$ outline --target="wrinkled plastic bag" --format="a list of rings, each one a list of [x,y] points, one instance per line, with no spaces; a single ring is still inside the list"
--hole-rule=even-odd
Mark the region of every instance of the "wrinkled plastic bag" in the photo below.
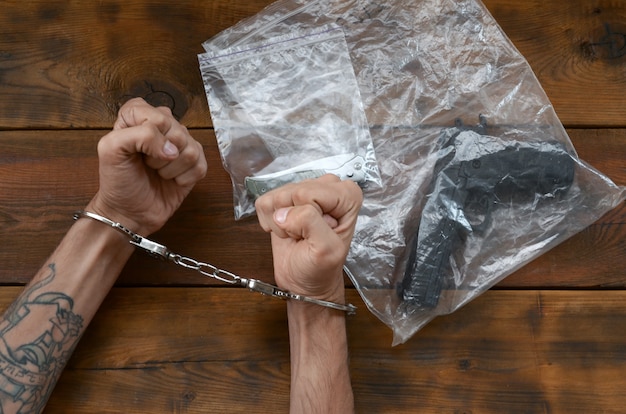
[[[373,145],[343,31],[339,27],[331,25],[304,32],[293,32],[258,43],[200,55],[199,60],[221,156],[233,182],[236,218],[254,214],[254,198],[269,189],[265,187],[267,180],[256,184],[254,177],[280,173],[309,163],[311,167],[300,173],[300,179],[311,178],[310,171],[329,171],[351,161],[363,173],[358,180],[362,186],[369,183],[380,185],[380,179],[374,153]],[[273,182],[275,187],[284,182],[297,180],[297,174],[287,174],[288,178]],[[334,165],[320,165],[329,162]]]
[[[364,0],[283,0],[217,35],[202,45],[210,51],[260,42],[295,31],[310,30],[328,24],[337,24],[343,29],[367,117],[383,185],[365,189],[365,198],[346,266],[348,274],[370,310],[394,331],[394,345],[405,341],[436,316],[455,311],[528,262],[590,225],[625,199],[626,190],[580,160],[545,93],[530,68],[483,5],[478,0],[388,0],[380,3]],[[458,174],[487,163],[489,174]],[[430,280],[420,266],[437,270],[436,284]],[[459,198],[458,191],[466,193],[465,199]]]

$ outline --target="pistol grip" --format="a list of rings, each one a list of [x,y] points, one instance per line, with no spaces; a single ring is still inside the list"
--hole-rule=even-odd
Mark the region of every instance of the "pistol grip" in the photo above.
[[[430,310],[437,307],[445,282],[451,271],[450,259],[453,252],[461,242],[458,223],[445,216],[434,231],[418,243],[416,236],[399,293],[404,302],[418,309]]]

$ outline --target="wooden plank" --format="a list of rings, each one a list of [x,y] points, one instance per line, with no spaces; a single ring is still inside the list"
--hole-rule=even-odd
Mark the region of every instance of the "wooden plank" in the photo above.
[[[196,55],[204,51],[200,44],[220,31],[261,10],[271,0],[219,1],[192,0],[174,3],[162,0],[89,2],[58,0],[4,1],[0,18],[0,95],[4,96],[0,104],[0,128],[75,128],[108,127],[113,121],[120,104],[131,96],[142,96],[151,102],[170,106],[175,114],[191,126],[205,126],[209,124],[209,115]]]
[[[72,223],[71,213],[84,206],[97,188],[97,167],[96,144],[103,131],[0,131],[0,239],[7,241],[0,251],[0,281],[4,283],[24,283],[32,277]],[[234,221],[231,184],[227,173],[222,169],[213,130],[192,130],[193,134],[204,146],[210,167],[208,177],[200,182],[175,216],[154,238],[177,252],[206,261],[246,277],[272,278],[271,252],[267,235],[260,230],[255,218]],[[626,275],[623,270],[626,266],[626,206],[621,205],[583,232],[503,281],[501,285],[509,287],[574,286],[624,286]],[[621,185],[626,185],[626,172],[622,158],[626,151],[626,130],[569,130],[580,156]],[[128,285],[177,284],[184,285],[213,284],[211,280],[192,271],[178,269],[172,264],[156,261],[144,255],[134,255],[118,283]]]
[[[353,374],[357,398],[363,408],[373,404],[381,409],[372,412],[419,412],[430,413],[453,412],[506,413],[550,412],[558,413],[587,412],[619,412],[624,400],[620,395],[621,369],[624,365],[622,332],[613,332],[624,316],[617,302],[622,301],[624,291],[607,293],[542,291],[522,292],[489,292],[456,313],[433,321],[407,343],[385,354],[383,348],[361,355],[362,349],[351,348],[353,361],[356,354],[372,364],[363,368],[363,378]],[[359,378],[370,382],[365,387]],[[387,373],[387,379],[375,376]],[[352,331],[350,343],[355,344]]]
[[[502,281],[499,287],[535,287],[542,286],[565,287],[569,286],[586,287],[603,287],[613,288],[626,286],[626,276],[625,267],[619,263],[626,259],[626,204],[623,203],[593,225],[516,272]],[[611,176],[615,183],[622,186],[626,186],[626,164],[624,164],[624,149],[619,147],[620,137],[624,131],[615,129],[569,129],[568,133],[578,153],[579,157],[591,166]]]
[[[211,124],[196,57],[202,50],[201,43],[220,31],[261,10],[272,0],[250,0],[234,2],[227,0],[170,2],[161,0],[89,2],[36,0],[27,2],[5,1],[0,19],[0,95],[4,98],[0,103],[0,128],[105,128],[112,123],[120,103],[131,96],[144,96],[152,102],[172,106],[175,114],[192,127],[205,127]],[[585,0],[563,1],[557,0],[541,1],[485,0],[487,7],[536,72],[563,123],[572,126],[625,126],[623,109],[626,105],[626,79],[623,75],[626,53],[624,42],[626,6],[623,2],[599,0],[591,4]]]
[[[445,412],[514,413],[539,412],[619,412],[626,402],[623,390],[623,373],[626,368],[626,338],[619,327],[626,323],[626,291],[490,291],[453,314],[435,319],[405,344],[391,348],[391,331],[366,310],[354,290],[349,289],[348,299],[360,307],[356,316],[348,318],[351,374],[359,412],[393,413],[416,412],[434,413]],[[148,412],[286,412],[288,396],[289,368],[285,307],[284,302],[234,288],[114,288],[79,345],[50,402],[47,413],[101,412],[143,413]],[[0,306],[5,307],[19,293],[19,287],[0,289]]]
[[[526,57],[564,124],[568,126],[626,126],[623,109],[626,105],[626,78],[623,73],[626,65],[626,3],[607,0],[590,2],[583,0],[562,1],[554,0],[547,1],[535,0],[520,1],[512,0],[483,0],[486,6],[521,53]]]
[[[626,259],[626,225],[623,220],[626,216],[626,205],[622,205],[593,225],[541,256],[500,282],[498,286],[503,288],[536,287],[623,288],[626,284],[626,273],[622,264]],[[610,222],[614,219],[621,222]]]
[[[176,251],[210,262],[244,276],[273,281],[269,240],[253,219],[233,221],[231,184],[218,155],[213,130],[201,129],[211,125],[196,58],[203,40],[264,8],[274,0],[188,0],[174,3],[156,0],[90,2],[51,0],[3,1],[0,21],[0,191],[0,285],[0,308],[6,308],[22,288],[5,286],[27,282],[71,225],[71,212],[85,205],[97,188],[96,142],[112,123],[119,104],[131,96],[145,96],[151,103],[168,105],[204,146],[210,165],[209,176],[199,184],[167,226],[153,237]],[[621,412],[626,404],[623,375],[626,365],[626,338],[620,328],[626,321],[626,204],[622,204],[590,227],[523,268],[456,313],[435,319],[405,344],[391,348],[392,332],[367,311],[354,288],[348,289],[348,299],[360,307],[357,316],[348,319],[352,374],[358,412],[433,413]],[[289,392],[288,338],[284,303],[239,289],[221,286],[200,275],[138,254],[133,257],[78,347],[45,413],[287,412]],[[625,122],[626,4],[620,2],[484,0],[489,10],[530,63],[565,125],[582,159],[625,186],[626,126]]]
[[[103,131],[5,131],[0,133],[0,232],[2,240],[12,240],[0,250],[0,281],[7,283],[24,283],[32,277],[72,223],[72,212],[85,206],[98,187],[96,144]],[[271,277],[271,256],[268,236],[262,232],[255,219],[234,221],[232,191],[229,177],[222,167],[213,132],[209,130],[195,130],[194,135],[204,146],[210,168],[208,177],[199,183],[176,214],[163,230],[152,237],[166,244],[173,250],[252,277]],[[209,279],[189,270],[181,270],[168,263],[160,262],[143,255],[135,255],[122,276],[121,283],[138,284],[197,284],[212,283]]]
[[[65,371],[58,389],[52,396],[44,412],[48,414],[59,413],[67,414],[78,413],[116,413],[135,414],[156,413],[287,413],[289,405],[289,363],[250,363],[246,361],[210,362],[155,364],[148,368],[133,368],[126,370],[107,370]]]

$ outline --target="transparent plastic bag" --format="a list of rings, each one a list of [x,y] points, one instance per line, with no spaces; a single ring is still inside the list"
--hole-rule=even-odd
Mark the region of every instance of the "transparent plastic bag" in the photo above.
[[[345,268],[369,309],[394,331],[394,345],[407,340],[434,317],[453,312],[525,264],[591,224],[626,198],[626,190],[580,160],[553,108],[529,66],[479,0],[387,0],[379,4],[368,0],[282,0],[210,39],[203,46],[207,50],[255,43],[293,31],[309,30],[330,23],[339,24],[344,31],[376,153],[383,186],[365,189],[365,198]],[[436,277],[425,276],[430,270]]]
[[[233,181],[236,219],[254,213],[254,198],[278,185],[336,171],[343,178],[342,169],[350,168],[346,175],[363,185],[370,183],[381,184],[368,125],[342,30],[336,26],[326,26],[304,33],[294,32],[251,45],[203,54],[199,58],[218,143],[223,162]]]

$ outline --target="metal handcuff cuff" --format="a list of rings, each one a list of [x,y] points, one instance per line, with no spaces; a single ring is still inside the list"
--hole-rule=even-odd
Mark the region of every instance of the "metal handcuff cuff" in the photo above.
[[[197,261],[194,259],[173,253],[165,246],[148,239],[135,233],[121,224],[94,213],[83,211],[77,211],[73,216],[74,220],[81,218],[89,218],[112,227],[128,237],[131,244],[157,258],[167,260],[185,268],[195,270],[204,275],[228,284],[246,287],[251,291],[278,298],[302,301],[346,312],[349,316],[355,314],[356,308],[353,304],[344,305],[296,294],[283,290],[276,286],[254,279],[243,278],[232,273],[218,268],[210,264]]]

